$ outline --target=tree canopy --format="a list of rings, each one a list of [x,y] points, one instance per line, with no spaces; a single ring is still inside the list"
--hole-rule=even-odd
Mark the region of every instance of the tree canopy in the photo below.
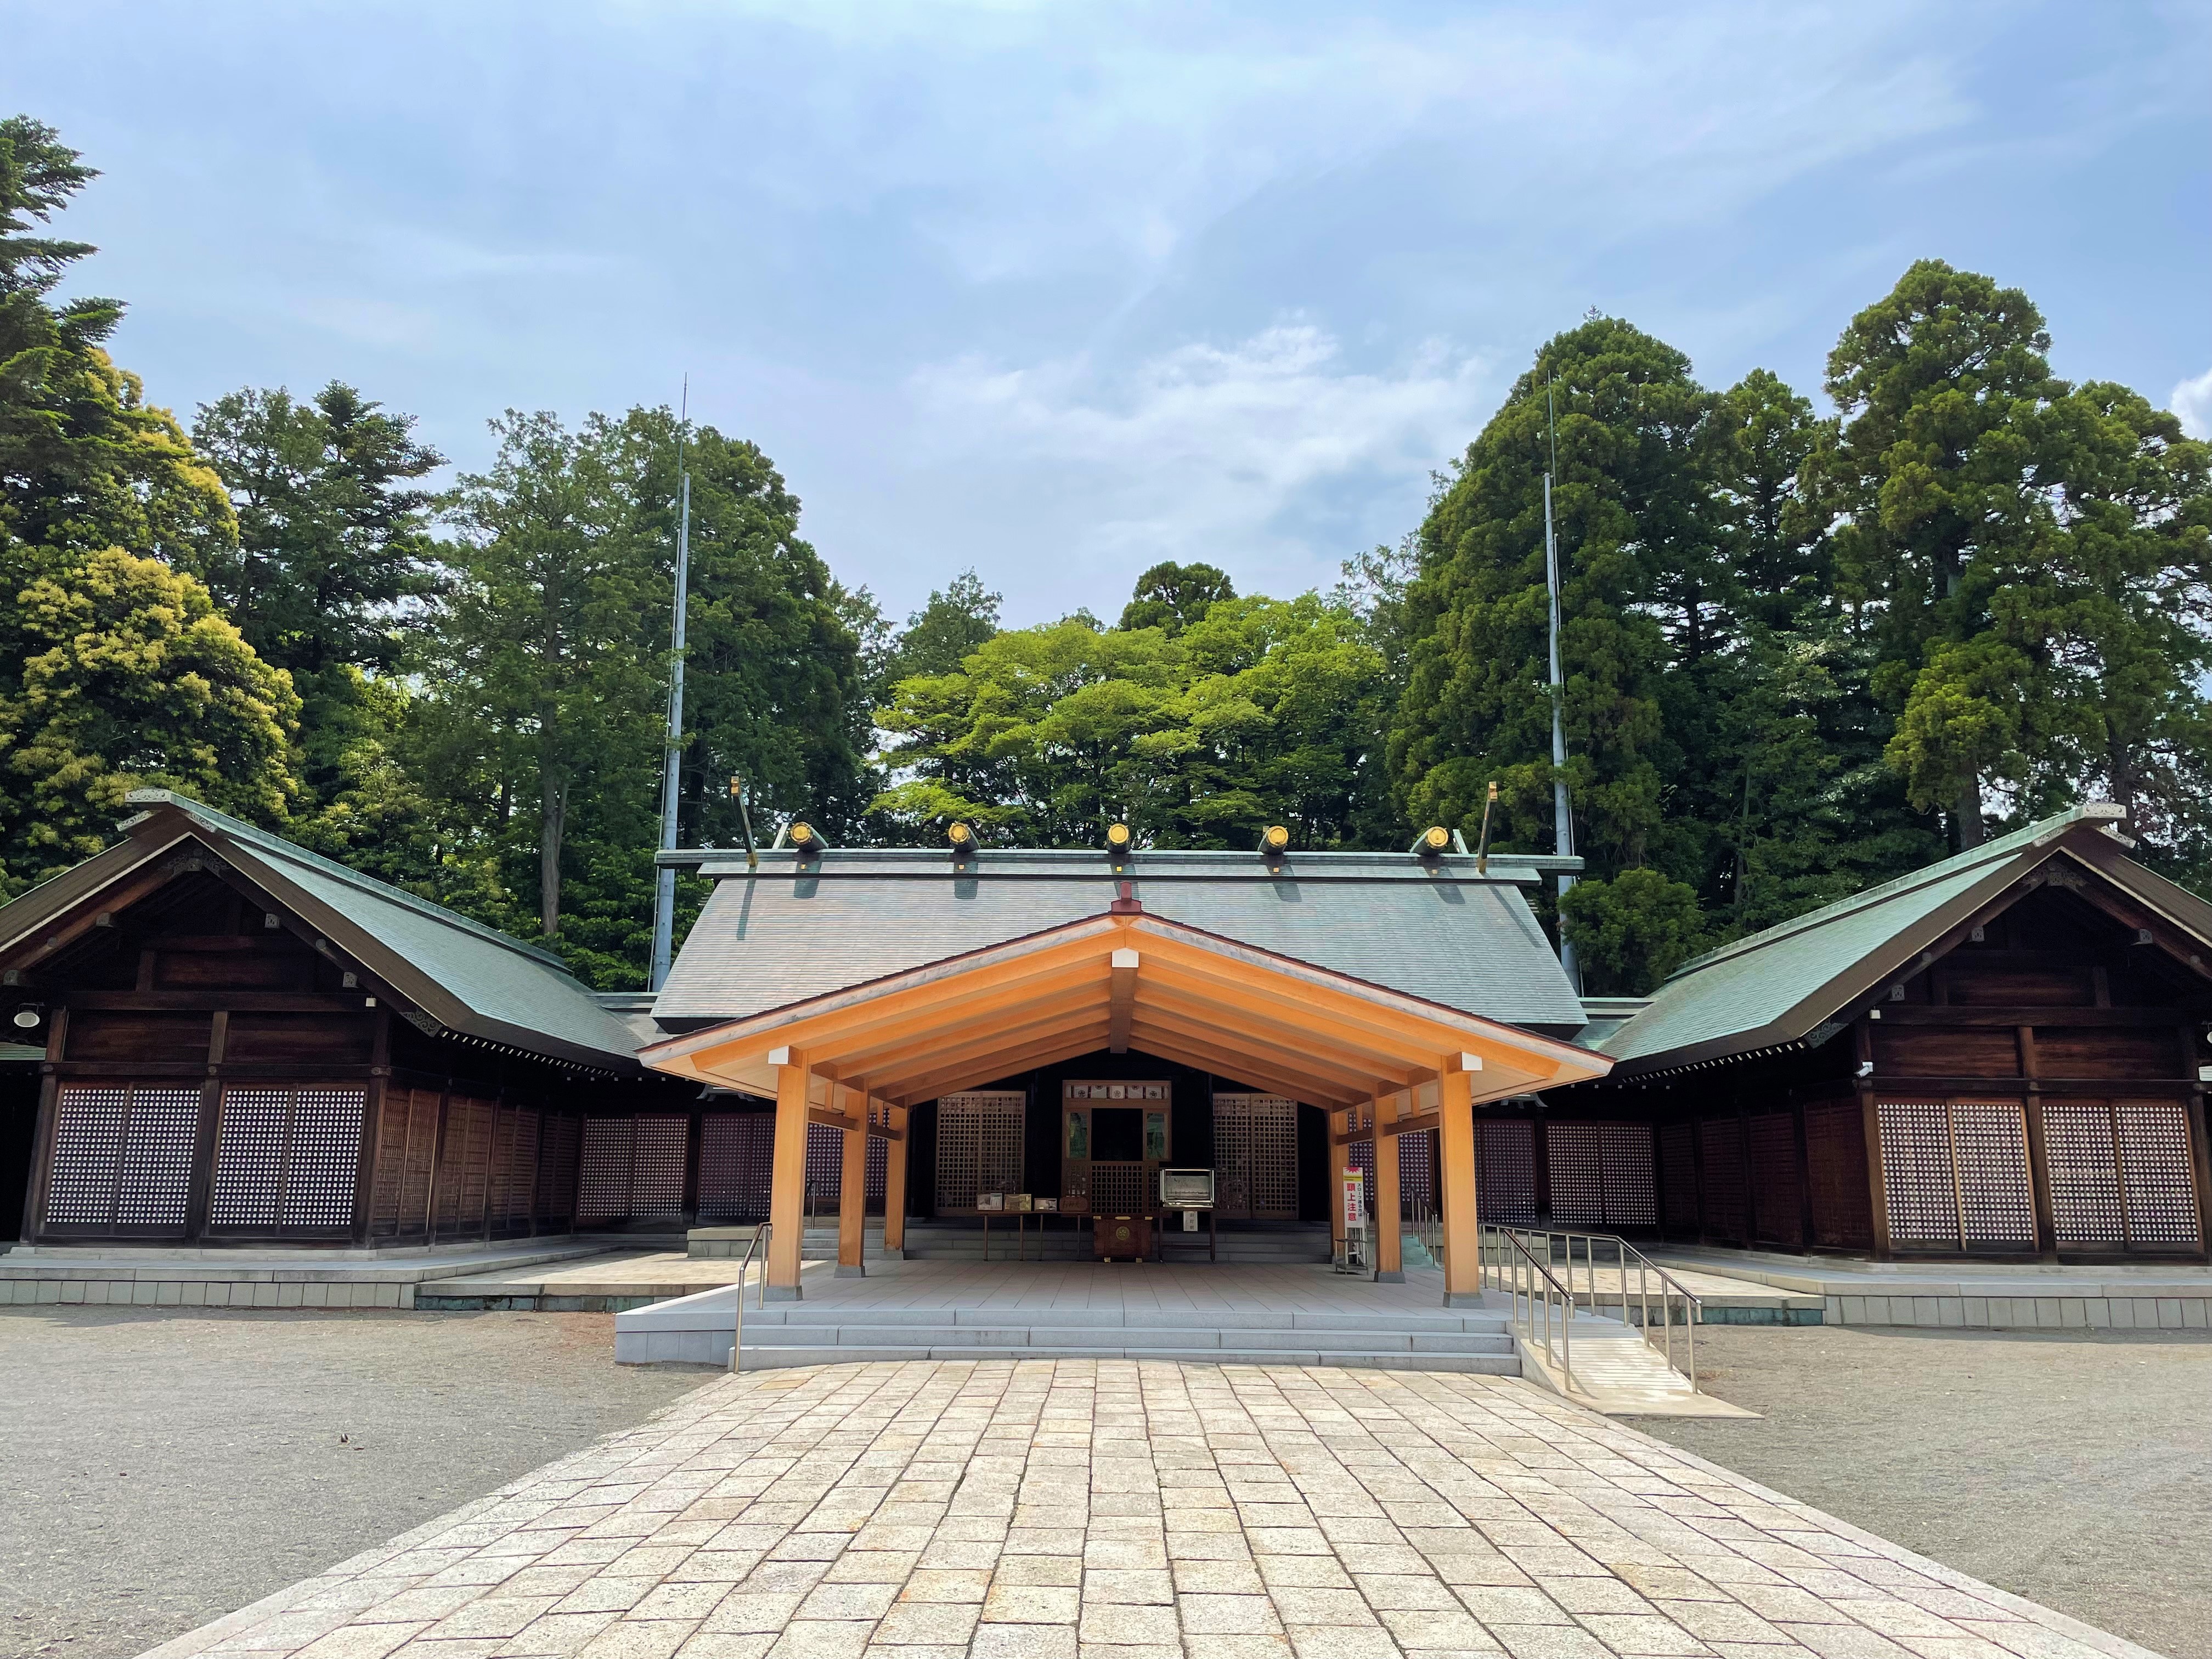
[[[489,459],[450,476],[407,414],[335,378],[311,395],[247,386],[200,406],[189,432],[109,356],[123,304],[63,292],[94,252],[53,222],[99,175],[48,126],[0,119],[0,899],[100,848],[135,784],[167,783],[495,925],[540,936],[597,985],[635,984],[648,957],[682,474],[690,480],[686,701],[677,757],[681,839],[728,847],[743,835],[730,781],[743,778],[761,834],[802,813],[836,841],[934,839],[956,817],[1002,845],[1091,844],[1117,818],[1153,847],[1242,848],[1279,822],[1307,848],[1400,848],[1417,823],[1477,832],[1495,781],[1494,847],[1548,851],[1554,843],[1546,479],[1560,555],[1565,781],[1585,878],[1538,909],[1577,944],[1592,992],[1644,990],[1709,945],[1771,925],[2089,795],[2122,803],[2143,858],[2202,890],[2212,872],[2212,449],[2125,386],[2057,378],[2045,319],[2021,289],[1923,259],[1844,325],[1821,385],[1831,414],[1763,368],[1715,390],[1680,349],[1620,319],[1593,314],[1542,344],[1401,541],[1352,556],[1328,594],[1245,595],[1212,563],[1161,561],[1141,572],[1112,626],[1089,612],[1015,627],[974,568],[951,574],[896,628],[801,535],[799,500],[760,446],[647,406],[582,417],[511,410],[489,423]]]

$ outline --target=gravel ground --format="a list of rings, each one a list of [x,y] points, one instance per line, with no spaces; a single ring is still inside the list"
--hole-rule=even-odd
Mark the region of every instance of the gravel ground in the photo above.
[[[580,1314],[265,1313],[83,1307],[0,1311],[0,1457],[8,1500],[0,1505],[0,1655],[123,1659],[334,1564],[614,1431],[634,1425],[714,1374],[696,1370],[618,1368],[611,1362],[611,1316]]]
[[[1711,1328],[1698,1333],[1700,1379],[1710,1392],[1765,1414],[1762,1421],[1638,1419],[1634,1426],[1945,1564],[2179,1659],[2212,1659],[2212,1340],[2191,1334],[1957,1332],[1887,1328]]]

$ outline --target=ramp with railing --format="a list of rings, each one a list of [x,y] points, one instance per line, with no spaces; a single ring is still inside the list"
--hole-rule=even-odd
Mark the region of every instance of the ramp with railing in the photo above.
[[[1660,1409],[1700,1395],[1696,1380],[1695,1329],[1703,1312],[1698,1297],[1680,1280],[1619,1236],[1485,1224],[1480,1232],[1480,1271],[1484,1289],[1505,1299],[1515,1335],[1548,1381],[1562,1392],[1608,1410]]]

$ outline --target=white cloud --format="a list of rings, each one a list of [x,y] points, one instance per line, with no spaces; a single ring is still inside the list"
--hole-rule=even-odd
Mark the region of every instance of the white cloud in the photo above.
[[[2212,439],[2212,370],[2176,385],[2169,399],[2169,408],[2179,416],[2186,434],[2197,439]]]
[[[1122,585],[1128,572],[1163,558],[1203,558],[1224,567],[1248,586],[1283,592],[1328,580],[1342,555],[1368,538],[1364,509],[1375,496],[1389,501],[1392,524],[1418,510],[1431,468],[1465,444],[1496,395],[1497,380],[1482,362],[1433,342],[1389,369],[1355,368],[1329,331],[1291,319],[1231,344],[1185,343],[1115,374],[1085,356],[1008,368],[968,358],[930,367],[910,379],[916,461],[973,480],[979,469],[992,477],[988,492],[1002,513],[1015,495],[1038,547]],[[1347,489],[1360,498],[1357,507],[1330,500]],[[1317,546],[1314,532],[1327,523],[1336,532]]]

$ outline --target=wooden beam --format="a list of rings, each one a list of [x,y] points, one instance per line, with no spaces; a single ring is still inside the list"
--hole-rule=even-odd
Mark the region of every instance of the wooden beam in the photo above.
[[[1102,1020],[1097,1026],[1060,1038],[1036,1042],[1023,1049],[993,1054],[987,1059],[906,1079],[895,1085],[870,1085],[897,1104],[910,1106],[948,1092],[975,1087],[1043,1065],[1090,1053],[1103,1046],[1106,1030]]]
[[[1308,994],[1311,988],[1297,987],[1295,999],[1284,989],[1255,990],[1164,959],[1157,951],[1146,966],[1147,1003],[1162,1000],[1160,994],[1172,989],[1174,1003],[1207,1013],[1214,1022],[1268,1033],[1295,1047],[1320,1042],[1383,1070],[1422,1071],[1440,1032],[1432,1030],[1424,1041],[1382,1030],[1367,1022],[1345,1017],[1340,1006],[1349,1000]]]
[[[906,1139],[908,1108],[883,1103],[883,1109],[889,1119],[884,1218],[884,1248],[896,1260],[903,1254],[907,1197],[908,1161]]]
[[[800,1299],[801,1250],[805,1220],[805,1170],[806,1133],[810,1115],[810,1069],[804,1051],[787,1048],[779,1070],[771,1184],[770,1217],[772,1226],[764,1286],[768,1299],[789,1301]]]
[[[1117,949],[1110,958],[1109,1048],[1110,1053],[1123,1054],[1127,1050],[1132,1011],[1136,995],[1139,953],[1133,950]]]
[[[901,1087],[906,1079],[988,1060],[997,1054],[1023,1050],[1077,1030],[1098,1030],[1103,1034],[1105,1028],[1104,1009],[1073,1008],[1049,1018],[1005,1031],[975,1034],[932,1048],[918,1048],[896,1057],[850,1066],[850,1076],[867,1078],[871,1087],[880,1091]]]
[[[1311,1077],[1282,1073],[1235,1055],[1196,1048],[1171,1035],[1139,1030],[1134,1035],[1137,1044],[1145,1053],[1257,1086],[1263,1091],[1326,1109],[1344,1108],[1353,1097]]]
[[[1395,1077],[1379,1066],[1370,1068],[1340,1060],[1320,1041],[1301,1048],[1276,1045],[1231,1027],[1188,1017],[1140,1001],[1133,1016],[1133,1036],[1140,1030],[1167,1033],[1223,1054],[1274,1067],[1277,1071],[1311,1075],[1334,1085],[1346,1099],[1365,1098],[1381,1084],[1401,1088],[1407,1079]]]
[[[1443,1231],[1445,1255],[1445,1305],[1475,1305],[1480,1297],[1480,1224],[1475,1183],[1475,1161],[1472,1075],[1440,1064],[1438,1153],[1443,1181]]]
[[[1378,1126],[1378,1134],[1386,1137],[1395,1137],[1401,1134],[1420,1133],[1437,1128],[1440,1122],[1440,1113],[1434,1111],[1427,1113],[1401,1116]]]
[[[865,1132],[866,1108],[865,1097],[856,1096],[850,1088],[840,1084],[833,1092],[840,1107],[852,1106],[855,1129],[845,1134],[842,1158],[836,1277],[865,1277],[865,1187],[868,1135]]]
[[[1387,1113],[1381,1100],[1371,1103],[1375,1170],[1375,1212],[1372,1218],[1376,1271],[1380,1282],[1403,1282],[1401,1200],[1396,1116],[1397,1103],[1394,1097]]]

